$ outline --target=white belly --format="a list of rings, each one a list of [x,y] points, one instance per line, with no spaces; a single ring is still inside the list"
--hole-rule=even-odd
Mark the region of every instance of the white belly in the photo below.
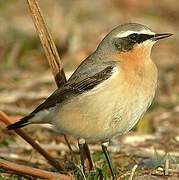
[[[133,94],[129,100],[124,100],[124,104],[122,106],[116,107],[111,120],[110,127],[114,129],[114,133],[117,135],[125,134],[126,133],[135,126],[138,121],[140,120],[151,104],[155,94],[155,91],[152,92],[147,94],[139,94],[141,93],[137,94],[139,95]]]
[[[88,142],[105,141],[111,138],[111,137],[123,134],[129,131],[138,121],[146,111],[150,105],[153,99],[155,92],[157,77],[151,81],[146,79],[141,81],[140,78],[137,80],[139,85],[135,87],[135,82],[130,83],[128,82],[117,80],[115,84],[114,83],[108,86],[105,86],[100,89],[75,97],[69,101],[59,107],[54,116],[53,123],[59,132],[70,135],[78,139],[83,138]],[[119,87],[117,83],[122,84]]]
[[[145,112],[151,103],[154,96],[155,90],[147,94],[138,92],[138,94],[135,92],[130,92],[130,96],[127,100],[125,94],[121,94],[125,92],[115,92],[116,90],[111,89],[105,90],[99,94],[94,99],[94,95],[74,99],[69,103],[62,106],[58,112],[54,122],[57,129],[59,131],[62,133],[71,135],[78,139],[79,138],[84,138],[87,142],[104,141],[111,138],[111,137],[123,134],[129,131],[138,121]]]

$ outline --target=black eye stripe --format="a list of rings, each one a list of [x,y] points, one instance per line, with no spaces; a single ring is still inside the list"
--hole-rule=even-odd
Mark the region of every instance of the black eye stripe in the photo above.
[[[139,44],[145,41],[154,37],[156,35],[144,34],[140,34],[135,33],[131,34],[125,37],[117,38],[114,39],[113,44],[114,44],[116,49],[120,52],[126,52],[130,50],[132,50],[132,49],[135,44]]]
[[[141,43],[147,40],[152,38],[153,36],[154,38],[154,35],[144,34],[140,34],[135,33],[131,34],[128,36],[127,37],[129,40],[137,43]]]
[[[131,34],[127,37],[130,37],[128,38],[132,40],[136,40],[139,35],[140,34],[134,33],[132,34]]]

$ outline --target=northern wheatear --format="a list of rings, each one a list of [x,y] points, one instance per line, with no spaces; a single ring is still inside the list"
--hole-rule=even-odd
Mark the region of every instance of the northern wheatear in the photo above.
[[[113,179],[116,179],[107,150],[107,142],[114,136],[125,134],[134,126],[147,110],[153,100],[157,84],[157,69],[150,57],[152,47],[157,40],[171,36],[173,34],[157,34],[151,31],[150,29],[143,25],[132,23],[121,25],[111,31],[101,42],[95,51],[83,61],[63,87],[57,90],[31,113],[17,122],[7,127],[9,130],[19,128],[34,123],[49,123],[53,124],[58,132],[72,136],[78,139],[81,155],[81,161],[84,171],[84,163],[83,154],[81,149],[85,142],[101,142],[103,150],[111,171]]]

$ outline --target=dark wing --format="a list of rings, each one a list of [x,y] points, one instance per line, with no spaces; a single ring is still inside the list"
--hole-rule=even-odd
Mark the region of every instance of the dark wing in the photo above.
[[[71,81],[72,82],[67,82],[64,87],[56,91],[40,105],[31,113],[33,114],[39,112],[39,111],[47,109],[55,106],[55,105],[60,103],[66,100],[71,96],[73,96],[73,97],[83,93],[84,92],[94,88],[94,87],[98,85],[105,80],[106,80],[111,76],[113,72],[114,66],[107,66],[106,68],[90,77],[88,77],[82,80],[77,82]]]
[[[25,126],[29,124],[30,122],[29,120],[35,116],[35,114],[39,112],[47,109],[52,108],[56,105],[68,100],[70,96],[71,97],[78,96],[78,95],[83,93],[94,88],[96,86],[103,82],[103,81],[108,79],[113,74],[113,70],[115,66],[113,65],[106,64],[106,67],[100,66],[100,68],[104,68],[100,71],[97,71],[99,70],[99,67],[95,68],[95,66],[92,67],[95,69],[90,69],[88,68],[86,73],[86,75],[84,70],[83,73],[80,74],[79,79],[75,78],[79,76],[76,74],[72,75],[72,77],[61,89],[57,90],[40,105],[30,114],[19,121],[7,127],[9,130],[14,129],[20,128]],[[95,73],[96,71],[98,72],[96,73]]]

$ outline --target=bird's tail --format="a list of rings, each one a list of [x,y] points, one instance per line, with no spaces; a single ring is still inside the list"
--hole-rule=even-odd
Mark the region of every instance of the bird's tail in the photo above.
[[[31,123],[29,120],[35,115],[31,114],[27,116],[26,116],[19,121],[15,123],[8,126],[7,127],[8,130],[11,130],[20,128],[25,126]]]

